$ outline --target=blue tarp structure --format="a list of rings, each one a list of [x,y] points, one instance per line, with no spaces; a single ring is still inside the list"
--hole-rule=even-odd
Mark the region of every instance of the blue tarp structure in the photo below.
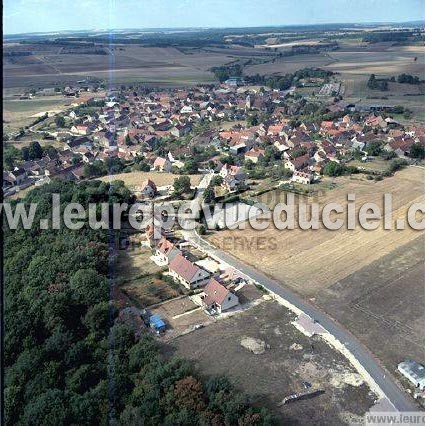
[[[150,318],[150,326],[156,330],[158,331],[165,330],[166,325],[165,324],[163,320],[157,315],[152,315]]]

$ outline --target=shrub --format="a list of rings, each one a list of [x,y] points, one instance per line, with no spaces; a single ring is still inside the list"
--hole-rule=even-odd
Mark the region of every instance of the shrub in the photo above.
[[[390,173],[394,173],[396,171],[400,170],[405,167],[409,163],[404,159],[396,159],[390,162],[389,171]]]

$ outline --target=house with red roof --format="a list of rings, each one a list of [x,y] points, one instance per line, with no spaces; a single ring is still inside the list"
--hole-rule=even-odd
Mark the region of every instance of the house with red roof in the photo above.
[[[178,254],[170,261],[169,266],[169,274],[177,280],[187,288],[189,289],[193,289],[204,286],[208,281],[210,277],[210,273],[194,264],[187,259],[182,255]]]
[[[213,278],[211,278],[205,287],[203,296],[201,296],[202,300],[202,304],[204,308],[211,312],[221,313],[238,305],[239,301],[238,297],[233,293],[228,290],[228,289]]]
[[[293,159],[289,159],[285,160],[284,164],[285,168],[286,168],[292,171],[298,170],[302,170],[303,169],[309,165],[309,156],[310,155],[306,154]]]
[[[157,157],[154,162],[153,164],[153,168],[154,170],[158,170],[162,172],[170,172],[171,170],[172,165],[170,161],[167,158]]]
[[[156,256],[161,263],[168,264],[178,255],[182,254],[181,250],[176,247],[172,242],[168,240],[164,237],[162,237],[158,244],[156,248]]]
[[[245,160],[249,160],[253,162],[253,163],[257,163],[260,157],[264,157],[264,154],[265,150],[260,148],[253,148],[244,155]]]
[[[403,157],[409,154],[411,146],[415,143],[413,139],[411,138],[395,138],[392,140],[384,146],[385,150],[390,152],[392,151],[396,153],[398,157]]]
[[[152,247],[156,245],[161,239],[165,234],[165,231],[154,219],[151,223],[147,224],[146,228],[145,229],[145,234],[146,240],[149,244]]]
[[[72,126],[70,130],[74,133],[80,135],[87,135],[89,132],[89,126],[84,124],[79,124],[81,125]]]
[[[146,179],[142,184],[140,188],[140,195],[143,197],[151,197],[151,198],[155,196],[157,192],[157,187],[155,183],[150,179]]]

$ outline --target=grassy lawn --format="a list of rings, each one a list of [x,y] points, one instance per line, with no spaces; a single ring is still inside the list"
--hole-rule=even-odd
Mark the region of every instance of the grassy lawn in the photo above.
[[[171,280],[166,280],[163,274],[168,268],[157,266],[153,261],[149,259],[152,254],[150,249],[143,247],[132,250],[120,251],[116,268],[116,282],[124,293],[128,295],[133,302],[140,307],[146,307],[176,297],[182,293],[182,290],[178,284],[174,284]]]
[[[150,179],[159,187],[163,186],[172,185],[175,179],[180,176],[171,173],[149,172],[132,172],[128,173],[124,173],[118,174],[111,176],[106,176],[95,179],[100,180],[105,182],[109,182],[111,180],[120,180],[124,181],[127,186],[132,187],[141,185],[146,179]],[[198,185],[201,178],[201,175],[190,175],[191,185],[194,186]]]
[[[46,97],[42,99],[38,98],[25,100],[5,100],[3,105],[5,110],[14,113],[26,113],[33,114],[49,109],[53,109],[63,107],[65,103],[69,101],[62,96],[52,96],[50,97]]]
[[[373,160],[369,160],[365,162],[364,162],[357,160],[353,160],[348,164],[359,168],[366,171],[377,172],[382,172],[388,169],[390,163],[391,162],[380,158],[374,158]]]
[[[65,104],[69,101],[60,96],[54,96],[42,99],[38,98],[29,100],[5,100],[3,103],[3,115],[4,129],[6,132],[13,131],[31,124],[36,119],[35,115],[49,111],[61,111],[65,109]]]

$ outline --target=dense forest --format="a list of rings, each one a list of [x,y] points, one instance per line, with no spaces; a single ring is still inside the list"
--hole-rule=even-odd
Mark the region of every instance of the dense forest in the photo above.
[[[202,381],[186,361],[176,358],[165,358],[153,337],[148,332],[137,342],[133,329],[117,320],[117,309],[110,297],[113,278],[113,250],[109,230],[92,230],[86,225],[77,232],[63,227],[59,230],[40,230],[38,225],[27,231],[21,227],[11,231],[4,222],[5,329],[4,344],[5,385],[5,425],[104,425],[108,424],[131,425],[265,425],[274,423],[272,417],[263,409],[252,408],[243,395],[236,392],[226,378],[220,377]],[[60,193],[62,211],[68,202],[78,202],[86,205],[90,202],[131,202],[131,194],[122,182],[104,183],[97,181],[78,183],[54,181],[48,185],[30,191],[24,199],[24,203],[38,203],[34,224],[51,215],[51,193]]]

